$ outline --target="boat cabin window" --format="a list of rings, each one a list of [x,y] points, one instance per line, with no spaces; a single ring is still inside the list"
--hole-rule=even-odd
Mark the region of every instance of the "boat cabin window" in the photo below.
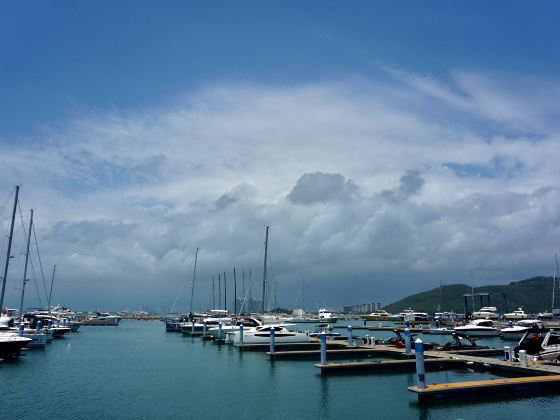
[[[551,335],[549,338],[548,343],[547,345],[549,346],[556,345],[560,345],[560,335]]]

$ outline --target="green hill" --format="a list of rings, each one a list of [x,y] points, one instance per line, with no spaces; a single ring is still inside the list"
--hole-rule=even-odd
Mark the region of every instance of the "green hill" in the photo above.
[[[491,285],[474,288],[475,298],[475,310],[479,309],[481,305],[480,296],[475,296],[479,293],[489,293],[490,301],[489,305],[485,296],[481,306],[496,306],[501,313],[514,310],[521,306],[528,313],[536,313],[551,309],[553,277],[535,277],[530,279],[515,282],[505,285]],[[438,287],[428,291],[415,294],[388,305],[382,308],[392,313],[400,312],[405,309],[411,308],[417,311],[423,311],[431,313],[437,311],[441,296],[441,311],[454,311],[458,313],[465,313],[465,307],[463,294],[471,294],[471,286],[463,284],[445,285],[440,288]],[[472,298],[469,298],[469,313],[472,309]],[[556,308],[560,306],[560,296],[557,296]]]

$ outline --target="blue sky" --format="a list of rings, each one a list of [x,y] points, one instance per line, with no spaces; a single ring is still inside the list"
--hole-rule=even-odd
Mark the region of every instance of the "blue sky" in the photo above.
[[[495,1],[465,2],[273,1],[205,2],[141,1],[127,2],[24,1],[0,4],[0,205],[16,183],[22,184],[22,208],[34,207],[46,262],[60,265],[60,302],[82,307],[166,306],[191,271],[194,249],[199,246],[202,278],[237,267],[256,267],[265,225],[270,225],[281,304],[291,307],[302,277],[315,303],[335,306],[370,301],[384,302],[446,282],[466,282],[472,269],[478,283],[503,282],[550,273],[552,256],[558,247],[560,192],[558,182],[560,84],[558,2]],[[197,304],[201,308],[208,302],[208,283],[203,282]],[[3,224],[7,227],[9,206],[0,208]],[[17,294],[14,286],[7,286],[13,300]],[[15,263],[11,276],[19,276]]]

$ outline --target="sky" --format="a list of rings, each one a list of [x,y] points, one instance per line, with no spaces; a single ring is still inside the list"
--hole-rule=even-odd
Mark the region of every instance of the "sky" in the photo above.
[[[54,263],[57,267],[52,300],[76,309],[154,309],[187,308],[190,303],[195,251],[199,247],[193,306],[200,310],[212,304],[212,276],[227,275],[228,298],[233,298],[233,268],[237,272],[238,294],[242,295],[242,269],[246,274],[246,295],[252,270],[252,297],[262,294],[264,228],[270,225],[268,283],[280,306],[313,309],[373,302],[385,303],[444,284],[500,284],[554,272],[554,253],[560,252],[560,50],[559,3],[552,1],[422,1],[302,1],[99,1],[21,1],[0,3],[0,218],[4,232],[0,262],[4,268],[14,186],[21,185],[20,204],[6,286],[6,305],[18,307],[25,252],[24,226],[33,207],[38,250],[33,252],[25,306],[44,306]]]

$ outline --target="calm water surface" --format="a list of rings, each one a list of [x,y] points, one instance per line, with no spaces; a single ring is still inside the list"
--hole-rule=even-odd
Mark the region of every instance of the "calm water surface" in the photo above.
[[[231,346],[220,346],[174,333],[165,333],[163,324],[159,322],[123,321],[119,327],[85,327],[63,339],[54,341],[43,350],[30,350],[18,362],[4,362],[0,368],[2,391],[0,395],[0,419],[117,419],[121,418],[150,419],[170,418],[231,419],[363,419],[367,418],[394,419],[557,419],[560,411],[560,396],[476,402],[419,407],[416,402],[416,396],[408,391],[407,387],[415,384],[415,374],[357,375],[321,377],[311,361],[279,361],[271,364],[263,353],[240,353]],[[446,382],[497,377],[493,375],[466,370],[427,373],[427,382]],[[497,346],[505,345],[498,339],[488,339],[487,343]],[[430,340],[446,341],[441,337],[426,337]],[[389,335],[385,333],[373,333],[377,336]]]

